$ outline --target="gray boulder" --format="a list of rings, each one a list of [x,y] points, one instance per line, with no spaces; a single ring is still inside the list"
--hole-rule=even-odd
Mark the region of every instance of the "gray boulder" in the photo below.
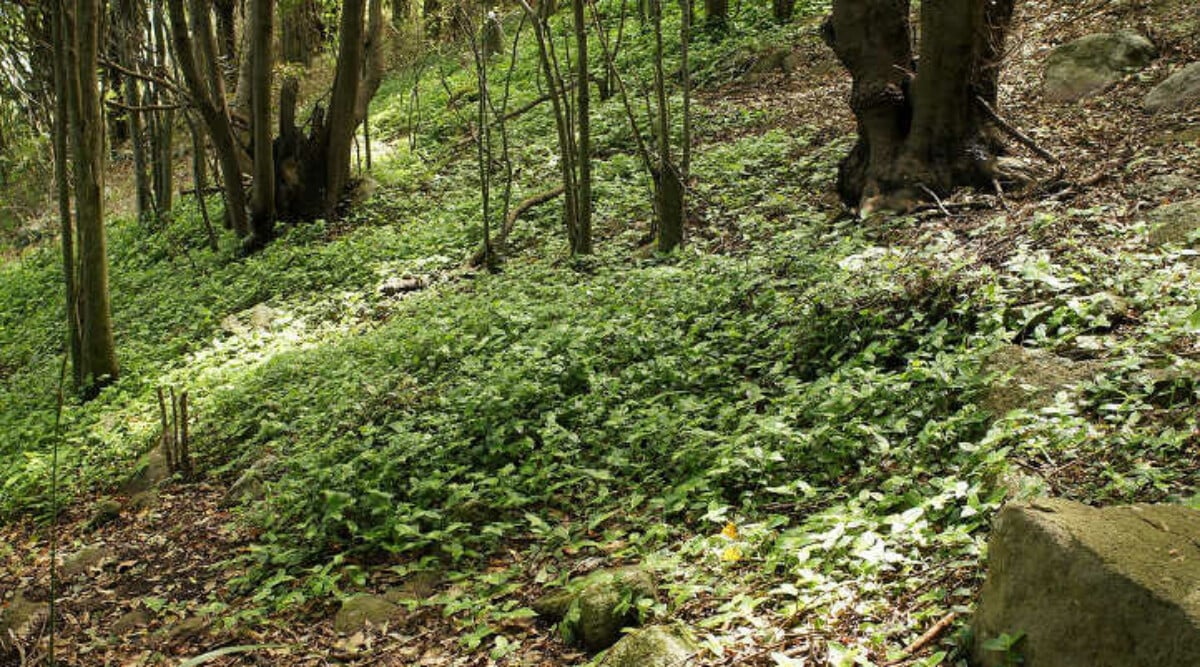
[[[1019,656],[1027,667],[1112,667],[1200,665],[1200,511],[1170,505],[1138,505],[1098,509],[1060,499],[1040,499],[1028,504],[1009,504],[997,517],[989,544],[988,573],[974,621],[974,655],[979,667],[999,667]]]
[[[1092,34],[1060,46],[1052,51],[1047,61],[1044,88],[1045,98],[1054,102],[1074,102],[1096,94],[1127,74],[1145,68],[1157,55],[1157,50],[1153,43],[1143,36],[1133,32],[1120,32]]]
[[[1148,240],[1152,247],[1171,245],[1193,247],[1197,244],[1195,237],[1200,234],[1200,198],[1161,206],[1147,213],[1147,220],[1150,230]]]
[[[344,634],[352,633],[361,629],[367,625],[378,627],[401,618],[405,612],[402,608],[382,597],[364,594],[360,594],[344,600],[334,620],[334,629],[338,632]]]
[[[681,667],[688,664],[690,659],[697,649],[695,642],[676,629],[668,626],[651,626],[646,628],[629,633],[612,647],[605,656],[603,663],[606,667]]]
[[[636,626],[638,621],[634,606],[639,599],[655,598],[657,587],[653,575],[649,570],[637,566],[596,571],[577,582],[572,582],[566,590],[548,594],[533,603],[532,608],[541,616],[553,621],[565,621],[567,634],[579,640],[586,649],[595,653],[613,645],[619,639],[624,628]]]
[[[1155,87],[1144,99],[1143,107],[1146,112],[1153,114],[1185,111],[1200,104],[1200,61],[1191,64],[1176,72]]]

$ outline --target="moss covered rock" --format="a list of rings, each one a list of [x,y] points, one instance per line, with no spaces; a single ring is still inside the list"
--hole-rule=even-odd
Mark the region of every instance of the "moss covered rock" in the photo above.
[[[1198,244],[1198,237],[1200,237],[1200,198],[1161,206],[1147,213],[1147,222],[1150,229],[1148,241],[1152,247],[1177,246],[1195,248]]]
[[[1011,503],[998,515],[989,545],[988,576],[974,621],[976,660],[981,667],[998,667],[1013,658],[988,641],[1001,637],[1023,637],[1011,649],[1030,667],[1120,667],[1138,665],[1200,665],[1200,512],[1179,506],[1139,505],[1099,509],[1064,500],[1041,499],[1028,503]]]
[[[402,617],[404,609],[380,596],[363,594],[351,597],[344,600],[334,620],[334,627],[337,632],[347,634],[357,631],[369,624],[373,626],[381,626],[386,623],[394,621]]]
[[[619,638],[623,629],[637,625],[636,603],[643,598],[655,598],[657,586],[653,575],[648,569],[638,567],[624,567],[597,571],[577,581],[570,583],[565,590],[548,594],[533,602],[532,608],[542,617],[555,622],[563,621],[563,630],[568,637],[578,640],[588,651],[596,652],[612,646]]]
[[[7,651],[14,650],[14,641],[23,642],[33,633],[46,617],[49,608],[46,602],[30,600],[23,591],[17,591],[12,600],[0,608],[0,650]]]
[[[984,371],[996,374],[984,398],[983,406],[995,416],[999,417],[1014,409],[1021,408],[1035,410],[1052,404],[1058,392],[1072,390],[1078,384],[1092,377],[1101,370],[1102,364],[1095,361],[1077,361],[1058,356],[1046,351],[1026,348],[1016,345],[1005,345],[992,354],[986,362]]]
[[[1143,106],[1147,113],[1171,113],[1185,111],[1200,105],[1200,62],[1195,62],[1185,67],[1176,72],[1159,84],[1146,96]]]
[[[114,552],[106,546],[100,545],[90,545],[82,548],[64,558],[60,567],[60,575],[65,579],[71,579],[101,565],[106,561],[111,561],[115,556]]]
[[[658,625],[649,627],[629,633],[612,647],[605,656],[603,663],[606,667],[679,667],[689,664],[690,659],[697,649],[695,642],[683,632],[676,628]]]
[[[1133,32],[1119,32],[1092,34],[1060,46],[1053,51],[1048,58],[1045,77],[1045,95],[1048,100],[1058,102],[1074,102],[1096,94],[1129,73],[1145,68],[1157,55],[1157,50],[1153,43],[1143,36]]]

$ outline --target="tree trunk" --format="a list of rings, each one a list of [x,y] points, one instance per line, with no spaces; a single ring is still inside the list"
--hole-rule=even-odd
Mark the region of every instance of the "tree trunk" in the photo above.
[[[67,3],[62,18],[67,47],[67,93],[75,171],[76,227],[78,234],[77,314],[80,337],[80,358],[76,373],[80,388],[89,398],[117,378],[118,373],[110,309],[103,199],[104,156],[104,125],[97,72],[101,16],[100,0],[75,0]]]
[[[404,29],[409,23],[411,19],[412,7],[412,0],[391,0],[391,12],[392,26],[398,30]]]
[[[591,220],[592,214],[592,193],[590,151],[590,79],[589,75],[587,25],[585,14],[585,0],[573,0],[573,9],[577,57],[576,86],[577,154],[576,163],[578,168],[576,204],[577,208],[571,243],[571,254],[590,254],[592,250]]]
[[[422,5],[422,15],[426,37],[431,40],[436,40],[440,37],[442,21],[440,0],[423,0]]]
[[[684,187],[671,152],[670,116],[664,68],[664,50],[662,30],[662,0],[649,0],[655,41],[654,62],[654,83],[657,111],[657,126],[655,130],[658,148],[658,158],[652,174],[655,185],[655,206],[658,249],[662,252],[671,252],[683,241],[684,215]]]
[[[920,58],[914,61],[910,33],[908,0],[837,0],[824,27],[825,38],[853,77],[851,105],[858,122],[859,142],[840,165],[838,187],[842,200],[865,214],[877,209],[908,210],[928,196],[946,194],[955,187],[989,185],[1000,175],[994,159],[1002,148],[989,127],[989,120],[976,97],[995,102],[1000,61],[1015,0],[925,0],[922,4]]]
[[[251,130],[253,150],[253,184],[251,204],[251,234],[246,243],[246,250],[253,251],[261,248],[273,237],[275,216],[275,171],[272,150],[271,111],[272,74],[273,64],[272,52],[273,18],[273,0],[251,0],[251,16],[250,29],[253,33],[252,50],[248,55],[252,61],[253,78],[251,104]]]
[[[311,63],[312,57],[320,50],[322,32],[320,8],[315,0],[297,0],[284,6],[289,8],[284,12],[281,24],[281,47],[283,59],[289,63],[301,64],[307,67]]]
[[[161,217],[170,213],[173,203],[174,176],[173,169],[173,145],[175,112],[171,108],[151,113],[150,133],[151,153],[154,199],[156,210]],[[168,67],[165,22],[162,0],[155,0],[153,7],[154,15],[154,59],[158,67],[164,70]],[[169,98],[164,95],[161,86],[155,84],[151,91],[151,104],[165,104]]]
[[[46,8],[44,19],[50,23],[51,42],[53,47],[54,109],[53,146],[55,165],[55,176],[62,236],[61,243],[66,302],[66,313],[68,337],[68,350],[76,386],[80,385],[81,370],[83,366],[78,314],[77,276],[74,223],[71,214],[71,188],[69,174],[70,113],[68,95],[68,60],[63,12],[55,8]]]
[[[224,76],[227,89],[234,88],[237,81],[238,47],[236,35],[236,18],[237,0],[213,0],[213,11],[216,23],[221,70]]]
[[[728,0],[705,0],[706,25],[709,29],[724,30],[728,24]]]
[[[776,21],[782,23],[790,22],[794,12],[795,0],[772,0],[772,5],[773,15]]]
[[[216,60],[210,21],[203,0],[191,0],[192,28],[196,36],[194,45],[187,23],[182,0],[168,0],[171,33],[176,59],[194,104],[204,121],[220,163],[224,194],[226,198],[226,214],[238,235],[244,237],[250,232],[247,218],[245,189],[241,179],[242,172],[237,144],[225,101],[223,77],[212,66],[202,75],[197,60],[214,66]]]
[[[340,41],[336,73],[331,95],[325,141],[327,170],[324,188],[324,213],[327,218],[332,218],[350,177],[350,166],[352,142],[357,126],[356,112],[359,106],[359,85],[365,57],[364,38],[364,0],[344,0],[340,30]]]
[[[126,75],[124,83],[124,97],[130,142],[134,164],[136,207],[136,213],[139,220],[144,222],[153,215],[154,203],[146,151],[146,137],[143,113],[137,109],[143,102],[142,83],[135,77]],[[142,6],[139,0],[123,0],[119,8],[122,31],[118,39],[122,61],[128,69],[135,71],[139,69],[137,58],[142,46]]]
[[[312,112],[308,137],[302,136],[295,123],[298,84],[293,78],[285,82],[280,99],[280,133],[274,145],[277,189],[276,204],[280,218],[305,220],[334,217],[350,179],[351,150],[357,127],[365,118],[370,99],[381,82],[383,57],[381,0],[369,0],[369,24],[364,31],[364,13],[368,3],[364,0],[346,0],[343,6],[339,36],[339,49],[334,81],[327,112],[319,106]]]

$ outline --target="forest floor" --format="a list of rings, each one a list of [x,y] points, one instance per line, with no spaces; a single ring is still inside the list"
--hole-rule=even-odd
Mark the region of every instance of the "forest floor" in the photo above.
[[[462,135],[470,109],[455,107],[451,93],[474,80],[456,53],[431,58],[416,86],[424,112],[411,111],[414,70],[402,70],[385,84],[372,118],[395,153],[376,163],[372,188],[340,223],[296,226],[258,257],[237,260],[229,238],[219,254],[204,250],[197,215],[184,204],[175,223],[150,233],[127,220],[112,228],[114,309],[126,379],[86,407],[67,401],[59,455],[66,503],[54,529],[61,561],[55,644],[59,665],[167,665],[222,649],[202,662],[214,665],[565,665],[597,662],[528,610],[534,598],[596,568],[643,563],[657,574],[661,594],[638,610],[647,623],[682,623],[697,640],[696,665],[963,665],[969,612],[982,578],[988,523],[1003,501],[1033,490],[1093,503],[1200,501],[1200,435],[1196,415],[1200,279],[1187,251],[1151,245],[1147,214],[1158,206],[1200,196],[1200,112],[1147,116],[1140,101],[1170,70],[1200,59],[1200,39],[1191,2],[1021,2],[1001,95],[1003,116],[1064,162],[1066,173],[1021,193],[959,193],[940,209],[860,222],[844,215],[832,191],[836,162],[852,144],[848,79],[818,36],[819,4],[781,31],[747,8],[728,39],[698,42],[693,227],[685,253],[661,259],[640,246],[649,214],[645,185],[617,102],[598,105],[597,259],[563,260],[554,203],[534,210],[513,234],[504,271],[492,276],[461,267],[478,240],[478,189],[469,152],[437,149]],[[16,252],[0,272],[0,480],[0,605],[50,598],[49,474],[61,340],[53,247]],[[1117,27],[1141,30],[1161,48],[1157,61],[1080,104],[1052,105],[1041,98],[1041,67],[1053,45]],[[194,397],[197,474],[140,493],[124,481],[158,439],[157,386],[187,387]],[[519,201],[553,180],[551,124],[535,112],[514,121]],[[384,626],[339,633],[333,624],[340,600],[407,586],[433,573]],[[46,663],[50,630],[42,613],[15,640],[0,640],[0,667]],[[1011,371],[1033,353],[1060,379],[1024,375],[1015,400],[1001,392],[996,358]],[[631,36],[627,66],[645,76],[644,40]],[[537,64],[526,47],[515,72],[532,82]],[[914,651],[905,649],[935,625],[946,630]],[[120,510],[98,521],[97,509],[115,498]],[[239,478],[255,487],[240,497],[229,492]]]

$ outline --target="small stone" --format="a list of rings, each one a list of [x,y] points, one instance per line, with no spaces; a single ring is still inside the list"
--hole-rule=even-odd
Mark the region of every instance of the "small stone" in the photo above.
[[[245,472],[229,487],[222,500],[222,506],[229,507],[243,503],[255,501],[264,497],[265,490],[261,474],[252,469]]]
[[[572,608],[578,608],[578,618],[567,630],[582,642],[583,646],[594,653],[607,648],[618,640],[623,628],[635,626],[638,620],[635,608],[621,609],[626,601],[635,602],[641,599],[655,597],[657,588],[653,575],[648,569],[637,567],[625,567],[597,571],[569,585],[567,590],[553,592],[535,601],[532,607],[539,615],[555,622],[568,617]]]
[[[1157,50],[1153,43],[1143,36],[1133,32],[1119,32],[1092,34],[1057,47],[1048,57],[1045,76],[1045,95],[1048,100],[1056,102],[1074,102],[1096,94],[1127,74],[1145,68],[1157,55]]]
[[[120,488],[121,493],[131,496],[154,487],[170,477],[165,456],[160,447],[155,447],[140,458],[135,466],[135,470]]]
[[[62,577],[68,579],[84,573],[102,565],[106,561],[112,560],[115,556],[112,550],[102,545],[91,545],[82,548],[76,552],[64,558],[59,570]]]
[[[1073,389],[1076,385],[1092,377],[1102,369],[1102,363],[1094,361],[1074,361],[1042,350],[1030,349],[1015,345],[1005,345],[990,356],[984,367],[984,371],[999,374],[989,388],[982,405],[997,418],[1017,408],[1035,410],[1051,405],[1059,392]]]
[[[90,529],[95,529],[112,522],[118,518],[124,506],[117,500],[108,498],[99,500],[94,507],[91,517],[86,525]]]
[[[6,604],[0,611],[0,650],[9,651],[15,648],[11,643],[14,636],[19,643],[28,638],[47,616],[49,607],[46,602],[28,600],[24,591],[17,591],[13,599]]]
[[[334,620],[334,628],[338,633],[347,634],[361,629],[366,625],[381,626],[386,623],[400,619],[405,612],[402,608],[382,597],[373,595],[361,594],[345,599]]]
[[[205,616],[190,616],[184,618],[170,626],[166,631],[166,639],[170,642],[185,642],[189,640],[200,636],[206,632],[210,626],[210,620]]]
[[[406,277],[404,278],[393,278],[389,279],[380,286],[380,291],[383,296],[394,296],[420,290],[427,286],[426,281],[418,277]]]
[[[696,642],[674,627],[656,625],[629,633],[612,646],[604,658],[603,663],[607,667],[681,667],[687,664],[697,649]]]
[[[424,601],[433,597],[442,583],[442,575],[432,571],[422,571],[411,574],[398,586],[388,589],[383,596],[390,602],[397,604],[408,601]]]
[[[1195,62],[1174,73],[1150,91],[1144,100],[1143,107],[1146,112],[1151,114],[1180,112],[1185,111],[1200,104],[1200,62]]]
[[[149,613],[144,609],[140,607],[127,612],[115,621],[111,629],[112,634],[119,636],[124,636],[140,628],[143,628],[149,625],[151,619]]]
[[[254,306],[250,312],[250,323],[253,328],[260,330],[270,330],[273,323],[277,316],[276,312],[268,306],[260,303]]]
[[[129,499],[128,506],[135,511],[140,511],[150,509],[157,505],[159,501],[159,493],[155,490],[152,489],[135,494]]]

